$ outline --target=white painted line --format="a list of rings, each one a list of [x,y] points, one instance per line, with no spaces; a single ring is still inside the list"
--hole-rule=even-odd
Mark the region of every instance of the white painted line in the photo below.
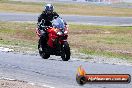
[[[0,47],[0,51],[3,52],[11,52],[15,50],[8,48]]]
[[[43,87],[54,88],[56,87],[52,87],[47,85],[42,85]]]

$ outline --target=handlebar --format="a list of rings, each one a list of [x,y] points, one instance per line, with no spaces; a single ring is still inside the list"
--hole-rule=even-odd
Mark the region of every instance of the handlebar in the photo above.
[[[45,26],[41,25],[43,31],[44,29],[45,31],[49,29],[50,28],[52,28],[52,26]]]

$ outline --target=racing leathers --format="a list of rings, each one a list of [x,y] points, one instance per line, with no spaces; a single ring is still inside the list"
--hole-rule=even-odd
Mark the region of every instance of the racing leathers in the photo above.
[[[46,31],[46,27],[48,26],[52,26],[51,21],[55,18],[59,17],[59,15],[55,12],[53,12],[49,14],[44,11],[42,13],[38,18],[38,22],[37,25],[38,23],[38,28],[40,35],[40,41],[39,41],[41,45],[43,51],[45,47],[47,42],[48,35]],[[44,25],[44,27],[40,26],[40,23],[43,23]]]

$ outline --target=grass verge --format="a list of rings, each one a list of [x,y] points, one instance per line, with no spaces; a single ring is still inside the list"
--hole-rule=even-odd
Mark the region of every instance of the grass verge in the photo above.
[[[28,23],[24,23],[8,22],[0,22],[0,44],[1,46],[10,47],[14,49],[19,52],[34,51],[37,49],[37,36],[35,34],[35,24]]]
[[[75,25],[73,24],[69,26],[71,27],[70,34],[70,40],[69,40],[72,47],[77,48],[82,52],[88,54],[95,55],[99,55],[111,57],[125,58],[130,60],[131,58],[132,60],[132,34],[131,36],[132,31],[132,27],[123,27],[103,26],[98,26],[82,25]]]
[[[80,52],[82,52],[87,54],[96,55],[100,55],[110,57],[124,58],[127,59],[132,60],[132,27],[126,27],[114,26],[116,27],[110,26],[97,26],[83,25],[73,24],[69,24],[69,38],[68,40],[70,44],[71,49],[77,48],[76,49]],[[36,36],[35,31],[36,24],[34,23],[25,23],[7,22],[0,22],[0,45],[3,46],[10,46],[14,47],[15,50],[21,50],[25,51],[30,50],[37,50],[37,41],[38,37]]]
[[[91,4],[73,4],[57,3],[53,3],[53,4],[55,7],[56,12],[58,12],[60,14],[69,14],[84,15],[88,15],[103,16],[132,16],[132,8],[118,8],[110,6],[102,6]],[[0,0],[0,11],[15,12],[26,12],[37,13],[41,13],[43,8],[43,3],[38,3],[28,2],[12,1],[4,0]],[[10,8],[7,8],[8,7]]]

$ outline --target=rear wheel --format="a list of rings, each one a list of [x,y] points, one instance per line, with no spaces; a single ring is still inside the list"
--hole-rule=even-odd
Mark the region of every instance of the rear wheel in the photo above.
[[[39,54],[43,59],[47,59],[51,56],[50,55],[45,53],[42,49],[40,42],[40,39],[38,45]]]
[[[70,48],[68,42],[64,42],[63,46],[62,47],[62,53],[61,57],[63,61],[68,61],[70,59],[71,51],[70,53]]]

